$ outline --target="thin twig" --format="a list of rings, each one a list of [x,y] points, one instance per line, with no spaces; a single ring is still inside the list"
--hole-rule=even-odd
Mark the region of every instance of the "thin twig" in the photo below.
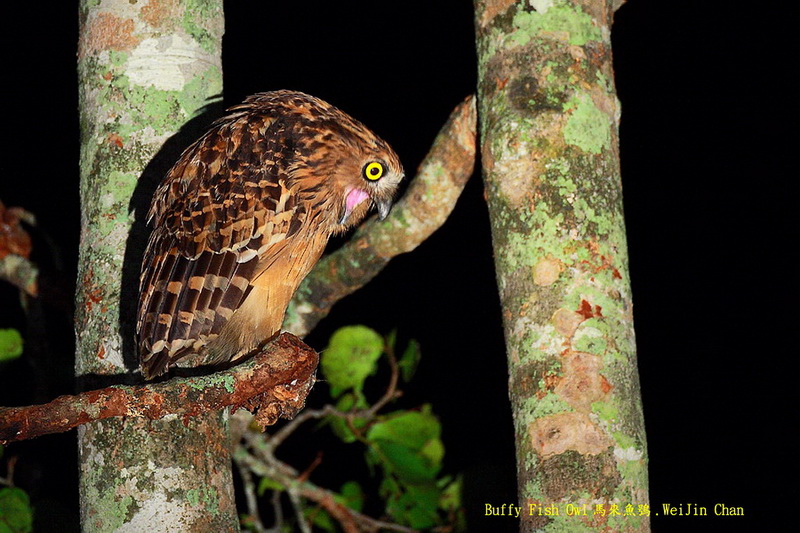
[[[275,450],[279,446],[305,422],[314,419],[320,419],[330,415],[334,415],[346,417],[347,413],[337,410],[333,405],[328,404],[317,410],[306,409],[293,419],[285,424],[282,428],[270,436],[266,444],[271,450]]]
[[[295,513],[300,529],[303,533],[312,533],[311,527],[304,514],[302,502],[300,496],[296,490],[290,488],[287,492]]]
[[[334,493],[307,480],[300,482],[296,479],[297,473],[293,468],[271,455],[265,458],[263,455],[269,447],[258,444],[257,440],[263,440],[263,436],[251,433],[245,441],[255,444],[249,450],[244,447],[239,447],[235,452],[236,458],[258,475],[266,476],[286,487],[290,496],[294,493],[321,506],[339,521],[345,531],[376,531],[380,529],[405,533],[414,533],[414,529],[376,519],[337,503]],[[358,525],[356,529],[348,529],[354,524]]]
[[[234,460],[242,480],[243,487],[249,518],[249,522],[253,529],[259,533],[266,533],[266,529],[261,519],[258,507],[257,493],[253,477],[249,469],[240,460]]]
[[[272,504],[274,516],[274,523],[270,531],[281,532],[284,520],[283,513],[283,508],[281,502],[281,491],[273,491],[272,498]]]
[[[397,388],[399,380],[399,366],[394,351],[394,347],[387,343],[385,347],[385,351],[390,365],[391,372],[389,384],[383,396],[367,410],[363,413],[355,415],[364,418],[372,419],[384,406],[400,396],[401,392]]]

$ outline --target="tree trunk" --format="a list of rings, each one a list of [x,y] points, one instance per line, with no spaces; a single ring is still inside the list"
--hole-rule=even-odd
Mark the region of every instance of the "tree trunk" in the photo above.
[[[76,304],[76,374],[84,384],[124,382],[137,363],[132,339],[147,193],[140,176],[162,173],[179,154],[165,152],[161,168],[154,162],[167,141],[212,97],[222,92],[221,41],[224,26],[221,0],[165,0],[136,3],[125,0],[83,0],[80,5],[79,73],[81,125],[81,190],[82,224]],[[233,497],[227,415],[219,412],[197,418],[148,421],[143,419],[109,420],[83,425],[79,431],[81,520],[83,531],[238,531],[238,520]]]
[[[481,126],[483,172],[490,214],[498,285],[503,309],[512,408],[516,433],[518,484],[523,532],[539,529],[578,530],[649,531],[645,435],[636,362],[618,154],[618,106],[613,83],[610,28],[617,2],[598,0],[541,0],[507,1],[476,0],[476,26],[479,67],[479,115]]]

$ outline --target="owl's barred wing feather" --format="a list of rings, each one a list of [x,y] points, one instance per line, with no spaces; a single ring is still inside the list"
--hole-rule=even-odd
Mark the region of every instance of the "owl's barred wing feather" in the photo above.
[[[250,292],[252,282],[269,262],[269,257],[282,248],[280,243],[296,234],[304,217],[304,209],[296,203],[296,195],[286,186],[284,158],[287,146],[274,141],[280,138],[282,125],[269,116],[240,113],[220,122],[184,153],[157,191],[150,215],[156,223],[145,253],[142,276],[138,331],[143,372],[147,378],[161,374],[175,361],[191,353],[196,353],[219,335],[225,325]]]

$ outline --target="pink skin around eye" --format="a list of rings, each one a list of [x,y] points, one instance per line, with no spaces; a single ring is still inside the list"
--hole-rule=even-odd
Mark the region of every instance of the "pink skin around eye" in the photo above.
[[[355,188],[348,192],[346,199],[346,210],[349,214],[358,205],[365,200],[369,198],[368,194],[364,191],[357,188]]]

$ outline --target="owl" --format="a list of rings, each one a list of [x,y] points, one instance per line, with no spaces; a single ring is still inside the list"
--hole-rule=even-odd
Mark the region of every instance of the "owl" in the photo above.
[[[362,221],[373,206],[382,219],[386,217],[404,172],[398,157],[389,145],[359,122],[324,101],[300,92],[278,91],[255,94],[230,110],[199,139],[185,150],[155,192],[147,221],[153,226],[141,269],[137,332],[142,373],[147,380],[165,372],[178,361],[183,366],[213,365],[234,361],[253,352],[280,330],[288,303],[300,283],[320,257],[330,236],[343,232]]]

